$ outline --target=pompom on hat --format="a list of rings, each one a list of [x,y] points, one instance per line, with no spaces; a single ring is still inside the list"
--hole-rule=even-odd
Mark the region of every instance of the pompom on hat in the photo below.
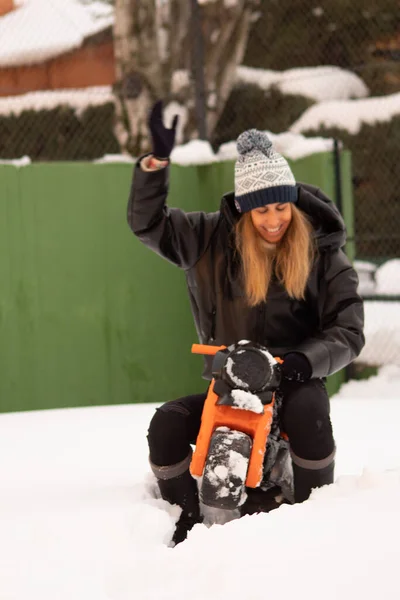
[[[294,176],[285,158],[273,149],[272,143],[266,133],[255,129],[251,129],[241,134],[237,140],[237,148],[239,155],[235,165],[235,204],[238,211],[243,213],[268,204],[278,203],[297,202],[297,190]]]

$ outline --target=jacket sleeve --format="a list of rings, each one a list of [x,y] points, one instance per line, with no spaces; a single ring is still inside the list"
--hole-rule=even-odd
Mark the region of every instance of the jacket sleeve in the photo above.
[[[312,377],[316,378],[331,375],[351,363],[358,355],[365,344],[365,340],[363,332],[364,318],[363,302],[357,291],[358,283],[358,277],[350,262],[341,249],[324,255],[324,271],[320,285],[320,330],[318,334],[305,340],[296,350],[303,353],[309,360],[312,367]]]
[[[140,168],[140,161],[138,161],[134,173],[128,204],[128,222],[134,234],[148,247],[174,264],[184,269],[189,269],[197,262],[206,249],[216,228],[219,218],[219,212],[210,213],[198,212],[187,213],[177,208],[169,208],[166,204],[168,192],[169,167],[164,168],[156,171],[146,172]]]

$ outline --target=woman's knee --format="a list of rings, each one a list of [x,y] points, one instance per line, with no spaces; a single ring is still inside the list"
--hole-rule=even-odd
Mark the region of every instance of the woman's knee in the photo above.
[[[155,464],[161,466],[173,464],[177,463],[184,459],[188,451],[185,430],[185,415],[173,409],[165,410],[164,406],[157,409],[150,422],[147,436],[150,454],[150,460]]]
[[[190,444],[195,442],[200,426],[202,409],[206,395],[204,394],[199,394],[167,402],[157,409],[150,423],[147,436],[149,447],[151,462],[159,466],[165,466],[175,464],[180,462],[186,458],[190,450]]]
[[[320,460],[331,454],[334,448],[334,443],[330,413],[329,398],[324,385],[321,380],[312,380],[309,382],[296,385],[287,390],[283,398],[282,415],[282,423],[284,431],[288,435],[293,452],[301,458],[312,460]]]
[[[297,420],[303,416],[307,415],[311,416],[329,416],[330,410],[330,404],[328,395],[325,387],[322,381],[318,380],[310,380],[309,382],[292,384],[283,389],[283,413],[286,419]]]

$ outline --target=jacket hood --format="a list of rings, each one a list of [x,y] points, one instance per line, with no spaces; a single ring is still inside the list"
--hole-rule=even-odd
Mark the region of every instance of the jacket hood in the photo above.
[[[334,203],[318,188],[309,184],[297,183],[298,193],[298,201],[296,206],[308,216],[313,226],[317,243],[319,249],[337,249],[342,247],[346,241],[346,228],[343,219]],[[231,192],[224,195],[221,202],[221,214],[227,222],[229,227],[232,228],[240,218],[242,214],[237,211],[234,201],[234,193]]]

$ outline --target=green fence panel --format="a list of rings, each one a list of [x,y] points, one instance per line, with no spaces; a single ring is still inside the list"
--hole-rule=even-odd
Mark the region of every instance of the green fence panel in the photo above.
[[[160,402],[205,389],[206,384],[201,378],[202,358],[190,354],[191,344],[197,341],[186,292],[183,272],[161,259],[142,245],[131,233],[126,220],[126,208],[133,166],[124,164],[52,163],[25,166],[0,165],[1,254],[0,267],[0,412],[10,411],[137,402]],[[233,162],[196,166],[172,166],[170,204],[189,210],[218,210],[220,195],[233,188]],[[318,185],[331,196],[333,173],[330,154],[321,154],[290,163],[297,178]],[[336,390],[344,376],[339,373],[329,384],[331,393]]]

